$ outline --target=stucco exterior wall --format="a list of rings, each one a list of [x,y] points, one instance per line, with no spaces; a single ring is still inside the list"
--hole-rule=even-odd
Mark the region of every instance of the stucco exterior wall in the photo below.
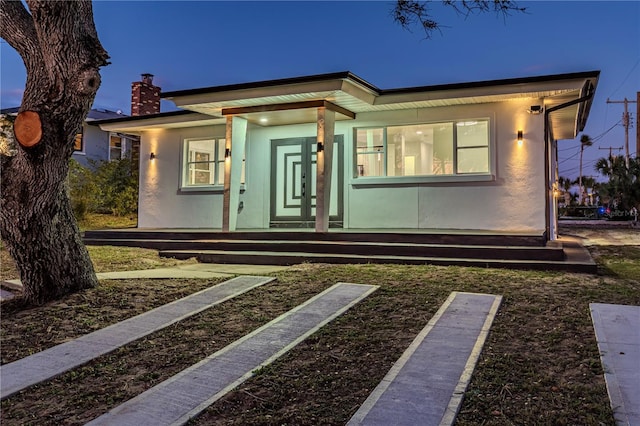
[[[335,135],[344,135],[344,164],[334,166],[344,167],[344,228],[428,228],[542,232],[545,228],[543,115],[530,115],[526,112],[530,105],[541,104],[541,100],[524,99],[510,102],[358,114],[356,120],[336,121]],[[353,138],[354,128],[379,125],[412,124],[471,118],[490,118],[492,176],[476,182],[456,178],[378,178],[371,180],[354,177],[354,157]],[[143,133],[141,141],[139,228],[165,227],[174,228],[220,228],[222,223],[222,190],[180,191],[183,140],[188,138],[224,137],[225,126],[160,130]],[[246,155],[246,182],[240,196],[241,208],[238,215],[238,229],[268,228],[270,216],[271,166],[271,140],[316,135],[316,125],[312,124],[266,127],[250,125],[248,129]],[[524,130],[524,143],[519,147],[516,141],[516,130]],[[152,151],[157,157],[153,162],[148,159]]]
[[[447,181],[420,182],[417,178],[412,184],[398,178],[398,184],[358,185],[359,179],[353,179],[348,187],[349,197],[349,214],[348,227],[353,228],[416,228],[459,229],[543,232],[545,228],[543,116],[526,113],[528,107],[542,101],[527,99],[521,101],[468,106],[427,109],[408,112],[404,115],[396,115],[393,120],[386,120],[378,113],[358,119],[369,119],[373,123],[381,120],[386,124],[404,124],[430,122],[444,120],[487,117],[491,119],[492,167],[494,178],[488,181],[462,182],[454,178]],[[524,143],[519,147],[516,141],[516,134],[519,129],[524,131]]]

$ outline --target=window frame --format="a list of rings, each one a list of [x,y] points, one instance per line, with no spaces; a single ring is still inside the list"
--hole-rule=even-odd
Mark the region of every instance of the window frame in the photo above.
[[[226,140],[225,136],[214,136],[210,137],[197,137],[183,138],[181,146],[180,178],[179,187],[179,192],[222,192],[224,189],[224,168],[225,160],[224,155]],[[189,180],[189,164],[194,164],[198,162],[189,161],[189,143],[196,141],[213,141],[213,159],[209,159],[207,162],[213,169],[209,171],[213,174],[213,183],[207,184],[188,184]],[[241,183],[241,190],[243,190],[246,182],[246,151],[243,158],[244,178]]]
[[[491,115],[484,115],[475,117],[462,116],[454,118],[430,121],[391,123],[354,127],[352,132],[353,142],[353,156],[351,185],[356,186],[407,184],[462,182],[472,182],[495,181],[495,164],[496,147],[494,135],[495,118]],[[388,141],[387,136],[388,128],[397,127],[404,127],[420,125],[447,124],[452,123],[453,129],[452,143],[453,147],[454,174],[430,175],[388,176]],[[360,176],[358,168],[358,141],[357,137],[358,131],[367,129],[383,129],[383,145],[382,154],[384,158],[384,175],[378,176]],[[458,137],[457,122],[482,121],[487,121],[488,145],[458,147]],[[488,152],[488,172],[458,172],[459,166],[458,158],[459,150],[480,147],[486,148]]]
[[[76,133],[74,140],[74,149],[73,153],[76,154],[85,154],[85,139],[84,137],[85,135],[83,131]],[[80,139],[80,148],[76,150],[76,141],[78,140],[78,136]]]
[[[125,143],[126,138],[120,134],[115,132],[109,132],[108,149],[108,161],[114,161],[124,159],[123,154],[126,152]],[[111,144],[111,140],[115,137],[120,139],[120,147],[113,147]],[[112,158],[112,150],[119,148],[119,153],[120,153],[118,158]]]

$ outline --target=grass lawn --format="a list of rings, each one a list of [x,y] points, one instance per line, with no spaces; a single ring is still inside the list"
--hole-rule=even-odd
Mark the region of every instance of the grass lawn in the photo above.
[[[144,338],[61,376],[2,401],[1,424],[82,424],[180,371],[290,309],[338,281],[377,284],[380,289],[224,397],[210,407],[191,424],[310,424],[345,424],[450,293],[455,290],[500,294],[505,296],[464,399],[457,425],[530,425],[614,425],[588,308],[590,302],[640,305],[640,246],[595,246],[591,248],[601,266],[599,275],[454,267],[379,265],[302,265],[277,274],[278,280]],[[18,310],[3,304],[0,328],[2,363],[6,363],[212,285],[216,280],[134,280],[101,282],[98,287],[37,308]],[[98,270],[116,270],[145,265],[152,267],[165,265],[154,251],[96,247],[90,250]],[[0,250],[3,277],[10,272],[4,250]]]

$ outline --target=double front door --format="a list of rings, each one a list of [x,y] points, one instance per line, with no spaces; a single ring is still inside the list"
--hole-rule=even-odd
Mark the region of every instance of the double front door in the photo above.
[[[317,139],[312,137],[271,140],[271,227],[313,227],[315,223],[316,205],[316,177]],[[342,226],[343,214],[343,139],[341,135],[335,137],[332,168],[330,208],[330,226],[337,227]]]

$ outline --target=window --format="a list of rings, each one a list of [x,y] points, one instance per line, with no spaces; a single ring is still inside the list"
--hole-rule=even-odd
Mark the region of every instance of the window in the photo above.
[[[488,121],[465,121],[456,123],[457,135],[457,174],[472,173],[489,173],[489,138]]]
[[[74,151],[77,152],[81,152],[84,150],[83,141],[83,134],[81,133],[77,133],[74,140]]]
[[[110,134],[109,155],[109,161],[118,160],[122,158],[123,148],[123,138],[116,134]]]
[[[198,139],[196,140],[186,140],[185,143],[183,182],[183,187],[195,186],[224,185],[225,139]],[[245,164],[243,159],[241,177],[241,182],[244,183],[245,179]]]
[[[358,177],[405,176],[427,176],[489,173],[489,121],[485,119],[425,124],[356,129],[356,173]]]

